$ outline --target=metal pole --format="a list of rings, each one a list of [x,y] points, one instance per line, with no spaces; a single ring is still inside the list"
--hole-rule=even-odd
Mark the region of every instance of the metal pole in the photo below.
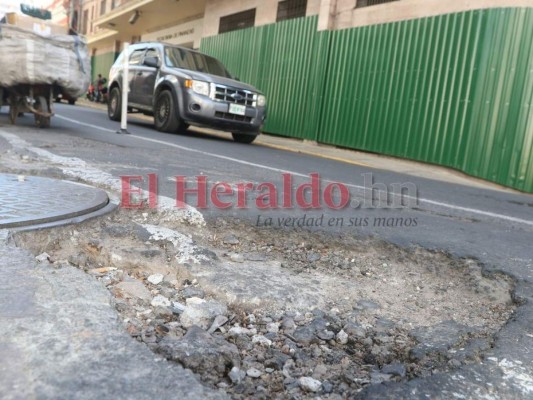
[[[124,42],[124,47],[123,52],[124,56],[123,63],[122,89],[121,104],[121,129],[116,133],[123,133],[128,134],[127,127],[127,116],[128,104],[129,82],[129,51],[128,53],[129,46],[129,42]]]

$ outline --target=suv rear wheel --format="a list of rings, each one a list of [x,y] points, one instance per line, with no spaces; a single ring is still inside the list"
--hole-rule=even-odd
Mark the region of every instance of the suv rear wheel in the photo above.
[[[233,138],[235,142],[241,143],[248,144],[252,143],[256,138],[258,136],[245,134],[236,133],[232,133]]]
[[[121,117],[121,95],[120,90],[117,86],[111,90],[108,103],[108,116],[111,120],[116,121],[120,121]]]
[[[171,92],[168,90],[164,90],[158,94],[154,110],[154,122],[156,129],[160,131],[173,133],[177,132],[180,127],[180,120],[177,114],[174,99]]]

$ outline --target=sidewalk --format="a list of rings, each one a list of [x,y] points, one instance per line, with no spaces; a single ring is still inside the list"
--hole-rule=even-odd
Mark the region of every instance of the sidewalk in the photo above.
[[[13,226],[29,229],[74,221],[92,214],[94,208],[101,211],[107,203],[107,195],[98,189],[63,181],[29,177],[19,181],[15,175],[0,175],[0,288],[0,398],[5,399],[141,399],[218,399],[226,396],[203,387],[190,371],[156,356],[144,345],[131,338],[123,327],[106,288],[94,278],[71,266],[54,267],[46,260],[39,262],[27,251],[16,247],[9,237],[9,232],[1,227]],[[58,209],[67,210],[59,214]]]

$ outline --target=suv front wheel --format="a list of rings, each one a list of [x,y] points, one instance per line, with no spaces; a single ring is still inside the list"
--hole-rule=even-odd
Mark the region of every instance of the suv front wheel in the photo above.
[[[116,121],[120,121],[121,117],[121,95],[120,90],[117,86],[111,90],[109,97],[108,106],[108,116],[111,120]]]
[[[174,99],[172,93],[168,90],[164,90],[158,94],[154,110],[154,123],[157,130],[164,132],[168,132],[172,133],[177,132],[180,127],[180,120],[177,114]]]

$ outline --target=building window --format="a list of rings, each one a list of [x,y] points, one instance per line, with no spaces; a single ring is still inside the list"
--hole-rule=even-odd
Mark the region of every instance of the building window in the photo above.
[[[357,0],[356,8],[360,8],[365,7],[377,5],[381,4],[396,1],[400,1],[398,0]]]
[[[100,16],[103,16],[106,12],[106,4],[107,0],[102,0],[100,4]]]
[[[219,33],[223,33],[246,28],[253,27],[255,24],[255,20],[256,10],[254,9],[245,11],[223,17],[220,20]]]
[[[83,35],[87,35],[88,26],[89,16],[89,10],[87,9],[83,11],[82,27],[81,32]]]
[[[294,18],[305,17],[306,13],[307,4],[307,0],[287,0],[278,2],[277,17],[277,22]]]
[[[80,26],[79,28],[78,15],[78,11],[75,10],[72,14],[72,16],[70,20],[70,27],[73,31],[78,32],[79,32]]]

